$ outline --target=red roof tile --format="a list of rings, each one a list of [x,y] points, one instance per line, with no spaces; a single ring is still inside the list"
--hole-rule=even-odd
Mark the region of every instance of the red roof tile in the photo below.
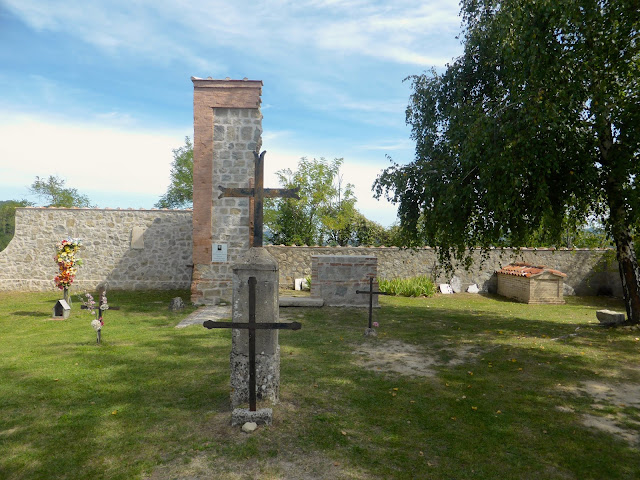
[[[510,275],[526,277],[538,276],[544,272],[547,272],[557,276],[566,277],[566,274],[554,269],[550,269],[543,265],[536,266],[529,263],[517,262],[508,265],[495,272]]]

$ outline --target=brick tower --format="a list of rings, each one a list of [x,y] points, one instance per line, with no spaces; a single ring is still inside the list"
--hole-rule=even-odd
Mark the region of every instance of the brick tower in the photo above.
[[[192,77],[194,88],[194,120],[193,215],[193,260],[194,266],[190,300],[198,304],[216,304],[223,300],[230,303],[232,296],[232,266],[250,247],[250,211],[248,198],[218,198],[220,186],[228,188],[252,187],[254,172],[254,152],[261,148],[262,118],[260,110],[262,81],[201,79]]]

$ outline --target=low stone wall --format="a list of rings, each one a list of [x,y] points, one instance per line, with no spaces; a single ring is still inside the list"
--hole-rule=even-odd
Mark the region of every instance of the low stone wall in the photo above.
[[[316,255],[371,255],[378,258],[378,277],[383,278],[404,278],[426,275],[432,278],[438,283],[447,283],[454,274],[461,279],[464,288],[474,282],[483,291],[495,293],[497,289],[497,278],[495,271],[506,265],[515,261],[521,261],[539,265],[546,265],[567,274],[565,281],[565,294],[587,295],[610,294],[621,297],[622,291],[614,250],[600,250],[578,249],[567,250],[541,249],[500,249],[490,250],[484,259],[480,250],[473,251],[474,262],[468,271],[462,266],[456,267],[452,273],[446,272],[438,262],[435,250],[429,247],[417,249],[404,249],[393,247],[308,247],[266,246],[269,251],[279,263],[280,285],[293,287],[294,279],[311,276],[311,256]]]
[[[55,290],[53,279],[59,271],[54,259],[57,243],[66,237],[81,238],[83,246],[78,255],[83,261],[71,290],[73,294],[95,289],[106,283],[109,289],[181,289],[190,287],[192,267],[192,211],[159,210],[63,209],[59,208],[18,208],[16,212],[16,233],[6,249],[0,252],[0,290],[39,291]]]

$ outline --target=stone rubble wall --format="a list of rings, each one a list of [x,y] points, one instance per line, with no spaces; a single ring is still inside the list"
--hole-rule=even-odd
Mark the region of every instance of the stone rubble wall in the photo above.
[[[11,242],[0,254],[0,290],[35,291],[56,290],[53,280],[59,271],[54,259],[57,243],[68,237],[81,239],[83,246],[77,255],[85,262],[80,268],[71,289],[72,294],[92,291],[105,284],[110,289],[186,289],[190,287],[192,268],[192,212],[188,210],[126,210],[92,209],[36,208],[27,207],[16,209],[16,232]]]
[[[16,234],[6,249],[0,252],[0,290],[29,291],[55,290],[53,279],[58,271],[54,258],[56,243],[69,236],[82,238],[84,245],[79,255],[86,263],[78,272],[72,293],[92,290],[106,281],[109,289],[187,289],[191,286],[192,263],[192,212],[187,210],[125,210],[37,208],[25,207],[16,210]],[[565,294],[587,295],[610,294],[621,297],[622,291],[614,250],[591,250],[507,249],[490,250],[487,258],[482,261],[480,250],[473,253],[475,261],[470,270],[459,267],[449,274],[438,265],[434,248],[402,249],[394,247],[307,247],[265,246],[270,254],[279,262],[280,286],[293,288],[295,278],[311,277],[311,255],[374,255],[378,260],[377,273],[380,278],[409,277],[427,274],[439,283],[447,283],[454,274],[462,280],[463,288],[475,282],[483,291],[495,292],[497,288],[496,270],[513,261],[524,261],[548,266],[566,273]],[[143,249],[132,248],[132,235],[135,226],[142,230]],[[237,226],[230,220],[228,237],[215,239],[219,242],[229,242]],[[214,282],[215,270],[204,265],[203,269]],[[238,235],[247,236],[247,228],[236,231]],[[228,216],[236,217],[236,213],[229,208]],[[224,266],[231,269],[231,262]]]
[[[212,204],[210,239],[213,244],[227,244],[227,263],[211,262],[211,244],[207,253],[200,256],[196,263],[192,288],[192,302],[214,304],[222,300],[229,302],[232,296],[232,266],[249,247],[250,202],[248,198],[217,198],[220,193],[219,186],[227,188],[249,187],[254,177],[254,152],[261,147],[261,122],[262,116],[259,109],[214,108],[213,143],[213,180],[214,192],[213,199],[208,201]]]
[[[474,251],[472,255],[474,262],[468,271],[462,266],[455,267],[452,273],[445,271],[439,263],[435,249],[428,247],[417,249],[403,249],[395,247],[339,247],[277,246],[271,245],[266,247],[274,258],[279,262],[280,286],[293,288],[295,278],[311,277],[312,255],[368,255],[378,257],[378,277],[383,278],[406,278],[424,275],[434,279],[436,283],[448,283],[453,275],[459,277],[465,290],[470,284],[477,284],[481,291],[495,293],[497,289],[497,277],[495,271],[506,265],[515,261],[522,261],[547,266],[567,274],[565,280],[565,295],[588,295],[607,294],[622,297],[622,291],[615,251],[602,249],[523,249],[519,250],[508,248],[490,250],[485,259],[479,249]]]

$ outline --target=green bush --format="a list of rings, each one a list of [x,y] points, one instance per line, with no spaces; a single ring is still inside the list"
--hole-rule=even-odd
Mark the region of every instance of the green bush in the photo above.
[[[405,278],[379,279],[379,288],[382,292],[397,296],[412,297],[420,297],[422,296],[429,297],[434,295],[436,291],[436,287],[433,281],[428,276],[417,276],[419,277]]]

